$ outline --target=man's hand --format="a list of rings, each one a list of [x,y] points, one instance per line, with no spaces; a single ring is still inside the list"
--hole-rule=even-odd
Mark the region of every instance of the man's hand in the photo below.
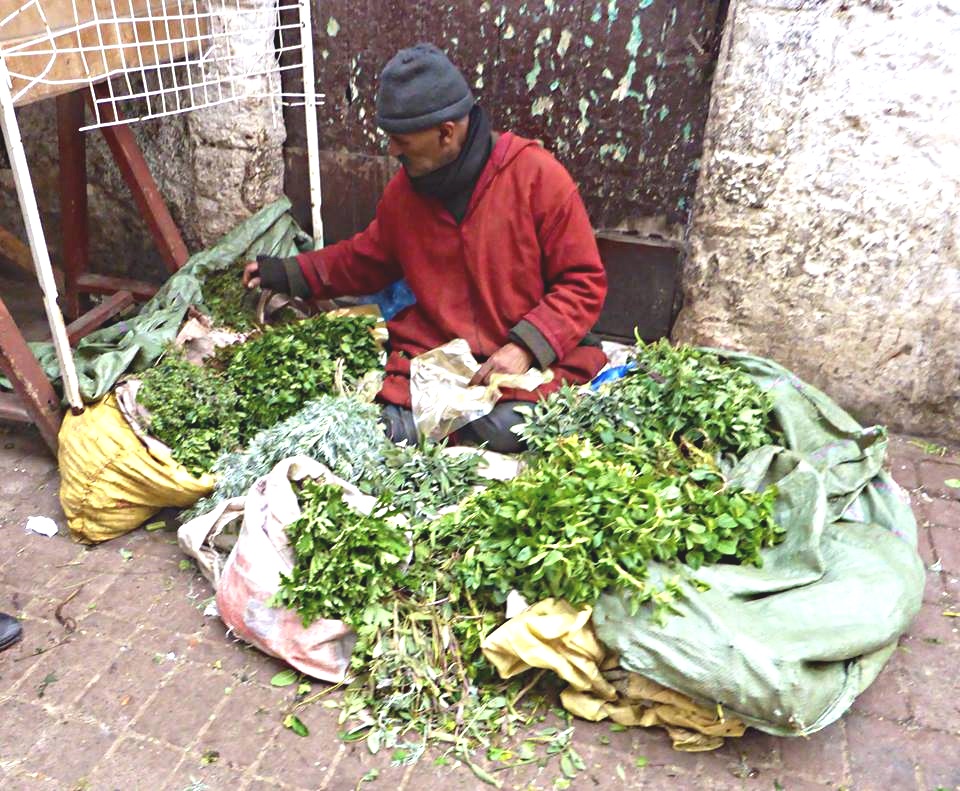
[[[260,287],[259,264],[255,261],[246,264],[242,277],[242,282],[245,287],[249,289],[255,289]]]
[[[469,383],[470,386],[477,385],[485,385],[489,383],[490,376],[495,373],[506,374],[522,374],[527,372],[530,368],[534,358],[531,352],[522,346],[511,342],[503,346],[499,349],[484,362]]]

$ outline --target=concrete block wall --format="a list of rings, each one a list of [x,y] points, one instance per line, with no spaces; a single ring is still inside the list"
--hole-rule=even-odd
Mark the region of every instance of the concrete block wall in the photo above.
[[[734,0],[730,7],[713,92],[683,280],[685,302],[673,334],[677,340],[744,349],[774,358],[821,388],[866,422],[880,422],[914,433],[960,439],[960,261],[957,254],[960,141],[960,3],[955,0]]]

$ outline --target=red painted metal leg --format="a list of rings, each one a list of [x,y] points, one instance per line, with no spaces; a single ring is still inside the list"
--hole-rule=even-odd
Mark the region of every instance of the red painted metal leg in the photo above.
[[[159,191],[130,128],[125,125],[101,127],[103,134],[124,179],[145,221],[167,267],[171,273],[177,271],[189,259],[188,251]],[[119,120],[112,109],[112,104],[103,104],[99,106],[100,117],[107,122]],[[109,92],[104,82],[94,86],[97,98],[109,98]]]
[[[16,395],[0,393],[0,417],[34,423],[38,428],[44,440],[56,457],[58,449],[58,434],[62,418],[58,397],[2,300],[0,298],[0,368],[11,381]]]
[[[66,327],[69,343],[73,346],[81,339],[100,327],[107,321],[135,303],[135,299],[129,291],[121,290],[105,298],[101,303],[85,313]]]
[[[65,277],[63,299],[64,312],[71,320],[80,316],[80,296],[77,286],[77,278],[87,272],[89,260],[89,250],[86,167],[85,158],[85,138],[79,130],[84,121],[84,97],[82,92],[77,91],[56,97],[57,107],[59,150],[59,174],[61,209],[62,253]]]

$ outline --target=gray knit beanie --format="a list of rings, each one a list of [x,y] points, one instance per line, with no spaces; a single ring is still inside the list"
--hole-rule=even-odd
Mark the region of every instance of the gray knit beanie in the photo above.
[[[388,133],[402,134],[422,130],[443,122],[462,118],[470,112],[475,100],[464,77],[441,50],[432,44],[421,43],[400,51],[386,64],[380,78],[376,102],[376,121],[378,126]]]

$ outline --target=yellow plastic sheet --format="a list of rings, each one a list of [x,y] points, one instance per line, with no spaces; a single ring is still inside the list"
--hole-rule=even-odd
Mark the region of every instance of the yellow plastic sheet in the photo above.
[[[716,709],[701,706],[685,695],[668,689],[637,674],[616,669],[616,657],[609,655],[596,637],[591,623],[592,607],[576,609],[564,601],[550,598],[542,601],[509,620],[485,639],[482,646],[485,657],[494,665],[503,678],[509,678],[532,668],[551,669],[571,685],[561,695],[562,706],[576,716],[593,721],[608,719],[625,726],[662,727],[667,730],[675,749],[688,752],[710,750],[722,746],[724,737],[741,737],[746,727],[743,722]]]
[[[209,474],[196,478],[167,453],[157,449],[148,449],[130,427],[118,408],[115,397],[111,394],[103,400],[86,408],[80,416],[67,413],[59,434],[60,498],[73,538],[84,543],[96,543],[122,535],[134,529],[164,507],[187,507],[213,490],[215,479]]]

